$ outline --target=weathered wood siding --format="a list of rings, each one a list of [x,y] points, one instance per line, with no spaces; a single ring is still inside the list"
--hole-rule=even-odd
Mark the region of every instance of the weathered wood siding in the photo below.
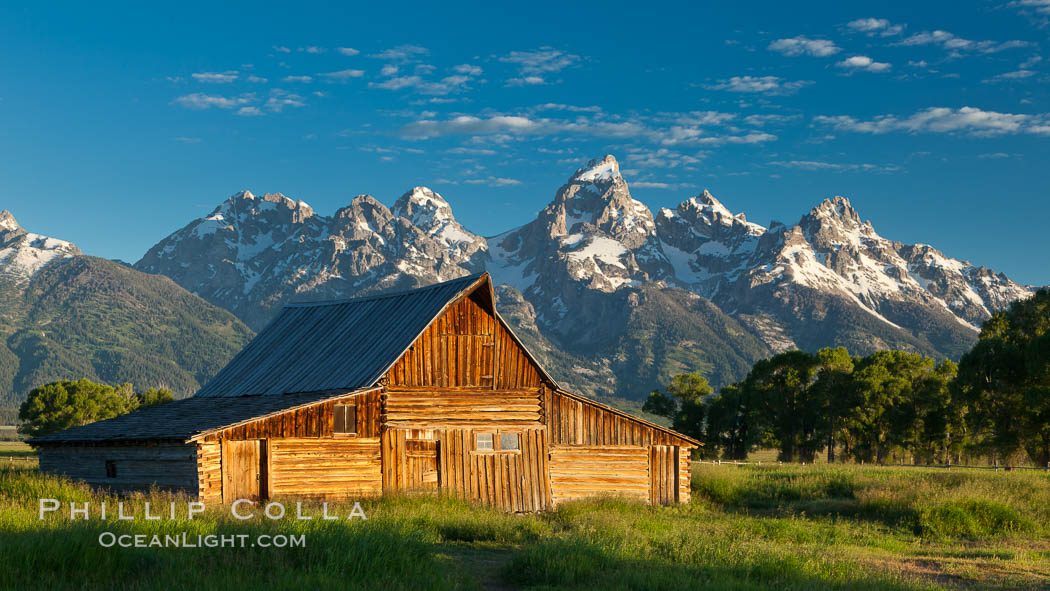
[[[197,450],[198,498],[206,504],[218,504],[222,502],[222,469],[221,459],[222,455],[220,443],[198,443]]]
[[[541,408],[538,388],[513,390],[465,389],[460,390],[399,388],[389,387],[384,394],[382,422],[386,427],[425,429],[439,429],[473,425],[506,426],[510,425],[527,426],[536,426],[540,424]]]
[[[383,488],[385,492],[431,490],[436,488],[424,480],[425,466],[429,465],[428,451],[433,450],[437,455],[437,488],[446,493],[510,512],[529,512],[551,508],[548,458],[546,438],[542,428],[492,429],[451,428],[434,430],[425,434],[431,439],[412,439],[413,430],[385,429],[382,439],[383,471]],[[493,434],[495,441],[503,434],[518,434],[519,449],[482,451],[475,450],[475,436],[479,431]]]
[[[548,428],[551,445],[601,445],[624,446],[674,445],[693,446],[689,442],[664,431],[645,424],[637,419],[590,401],[550,390],[544,390],[544,420]]]
[[[650,493],[648,498],[653,505],[671,505],[679,502],[680,484],[680,468],[679,453],[680,449],[676,446],[654,445],[649,448]]]
[[[378,437],[379,433],[381,406],[381,395],[379,390],[348,397],[330,399],[297,409],[252,421],[206,435],[204,441],[262,439],[269,438],[308,438],[329,437],[333,436],[333,408],[335,404],[356,404],[358,437]]]
[[[679,455],[679,503],[689,503],[691,498],[691,450],[686,448],[680,448]]]
[[[583,445],[552,445],[550,449],[550,487],[554,503],[605,494],[619,494],[648,501],[650,497],[649,464],[648,448],[633,446]]]
[[[198,493],[197,462],[196,447],[192,445],[172,443],[152,445],[109,445],[87,446],[63,445],[43,445],[39,447],[39,467],[42,472],[63,475],[84,481],[91,485],[109,488],[115,491],[127,491],[146,490],[152,486],[171,491],[184,491],[194,495]],[[113,462],[116,472],[116,477],[107,477],[106,461]]]
[[[271,455],[269,459],[271,497],[289,496],[332,499],[362,496],[379,495],[382,491],[379,438],[350,438],[337,437],[328,439],[297,438],[291,439],[270,439],[268,443]]]
[[[537,388],[541,382],[541,374],[512,336],[472,295],[450,306],[447,312],[431,324],[387,374],[391,386],[484,387],[499,389]]]

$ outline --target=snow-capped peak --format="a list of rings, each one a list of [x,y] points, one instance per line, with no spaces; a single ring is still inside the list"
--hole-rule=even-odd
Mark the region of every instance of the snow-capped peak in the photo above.
[[[860,223],[860,217],[847,198],[842,196],[835,196],[832,198],[826,199],[810,211],[810,216],[818,218],[836,218],[846,220],[850,220],[858,224]]]
[[[621,178],[618,162],[613,155],[607,155],[602,159],[595,159],[590,161],[583,167],[577,170],[571,178],[569,182],[589,182],[610,181]]]
[[[20,226],[17,222],[12,214],[8,210],[0,211],[0,230],[21,230]]]
[[[80,254],[79,249],[70,242],[28,232],[22,229],[9,211],[5,210],[0,213],[0,274],[14,277],[18,280],[28,279],[51,261]]]
[[[451,207],[439,194],[423,186],[418,186],[403,194],[395,203],[392,211],[396,216],[405,218],[418,226],[428,226],[438,222],[453,219]]]

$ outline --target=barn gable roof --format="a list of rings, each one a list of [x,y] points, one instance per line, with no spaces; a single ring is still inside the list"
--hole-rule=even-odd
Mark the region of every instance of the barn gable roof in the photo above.
[[[294,303],[286,305],[270,323],[224,368],[196,394],[197,398],[233,397],[251,395],[274,395],[331,390],[351,390],[373,386],[421,335],[451,304],[479,289],[487,308],[497,317],[491,283],[486,272],[407,291],[344,300]],[[552,380],[540,367],[540,372],[553,384]],[[529,359],[539,367],[532,355]]]

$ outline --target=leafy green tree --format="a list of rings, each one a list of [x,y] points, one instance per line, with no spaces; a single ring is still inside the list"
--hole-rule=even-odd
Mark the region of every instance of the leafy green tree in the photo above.
[[[33,436],[43,435],[128,413],[138,407],[138,400],[132,392],[130,385],[124,385],[117,389],[104,384],[97,384],[85,379],[77,381],[64,380],[43,385],[32,390],[19,410],[19,419],[24,422],[19,428],[20,432]]]
[[[704,441],[706,446],[705,453],[716,455],[720,452],[725,459],[744,460],[757,446],[765,432],[757,398],[754,389],[745,383],[725,386],[717,396],[709,399],[707,406],[707,417]]]
[[[820,401],[813,387],[818,366],[816,356],[802,351],[795,350],[778,354],[771,358],[757,362],[746,379],[744,387],[752,390],[760,402],[760,412],[779,448],[779,460],[784,461],[812,462],[817,450],[821,447],[824,421]]]
[[[844,426],[859,404],[857,392],[852,377],[855,361],[844,347],[822,349],[817,352],[816,359],[818,369],[816,381],[813,385],[814,393],[821,406],[824,419],[825,444],[827,451],[827,460],[830,464],[835,461],[835,450],[836,438],[845,432]]]
[[[1043,289],[1030,298],[1014,302],[1008,310],[995,313],[983,324],[978,343],[961,359],[953,389],[955,396],[967,405],[966,421],[977,449],[1005,459],[1022,448],[1041,466],[1050,461],[1050,335],[1050,291]]]
[[[163,388],[150,388],[143,392],[136,394],[139,407],[146,407],[170,402],[174,401],[174,395],[170,390]]]
[[[670,418],[672,422],[672,428],[684,434],[699,439],[703,439],[705,412],[705,399],[713,394],[713,390],[705,378],[694,372],[673,377],[665,392],[654,390],[643,406],[644,411]]]

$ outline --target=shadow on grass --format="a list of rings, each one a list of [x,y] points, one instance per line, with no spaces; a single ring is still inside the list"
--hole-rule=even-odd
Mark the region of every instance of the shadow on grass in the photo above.
[[[528,547],[517,553],[503,570],[504,579],[516,585],[537,586],[546,589],[572,589],[589,588],[607,591],[622,590],[656,591],[709,590],[836,590],[840,589],[899,590],[923,589],[929,587],[879,577],[846,569],[836,572],[819,572],[824,565],[811,566],[795,555],[768,556],[756,555],[750,560],[734,565],[702,560],[692,564],[675,563],[655,558],[642,559],[626,556],[583,540],[546,542]]]

